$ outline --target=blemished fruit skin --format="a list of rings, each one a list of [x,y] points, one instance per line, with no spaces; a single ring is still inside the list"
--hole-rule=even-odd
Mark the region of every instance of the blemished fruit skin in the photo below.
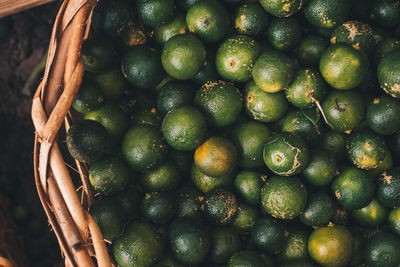
[[[231,228],[225,227],[221,227],[217,228],[214,228],[211,233],[212,244],[211,246],[210,257],[211,261],[218,264],[222,264],[226,263],[233,254],[241,248],[241,242],[239,234]]]
[[[340,42],[351,44],[354,48],[363,50],[367,53],[370,53],[373,49],[376,44],[376,42],[373,30],[368,24],[358,21],[347,21],[335,29],[332,34],[330,40],[331,44],[342,43]]]
[[[84,120],[93,120],[99,122],[115,140],[120,140],[122,136],[123,136],[129,125],[129,120],[127,116],[121,109],[118,105],[108,102],[103,104],[100,108],[86,113],[84,116]]]
[[[319,68],[320,72],[327,83],[333,87],[340,90],[348,90],[357,87],[367,75],[368,67],[369,64],[367,55],[362,51],[358,50],[346,43],[336,43],[328,48],[321,57]]]
[[[77,160],[88,163],[95,161],[101,158],[109,149],[110,142],[110,138],[105,128],[99,123],[95,121],[89,120],[83,120],[71,126],[67,133],[66,138],[66,142],[68,150],[72,157]]]
[[[400,239],[392,234],[387,232],[378,232],[372,236],[367,240],[363,251],[364,261],[368,266],[375,267],[385,266],[386,267],[397,267],[400,263],[400,253],[399,255],[400,247]]]
[[[396,49],[391,52],[385,55],[379,63],[377,70],[378,80],[381,87],[386,93],[396,98],[400,98],[400,49]]]
[[[229,191],[222,188],[218,188],[206,194],[204,201],[204,215],[212,224],[217,225],[227,225],[231,223],[237,212],[238,205],[238,201],[235,194]]]
[[[200,171],[200,170],[194,163],[191,170],[191,177],[193,182],[203,193],[207,193],[214,189],[218,188],[219,187],[226,187],[231,185],[234,178],[234,173],[232,172],[227,174],[223,176],[215,177],[207,175]]]
[[[260,167],[264,164],[262,155],[263,147],[264,143],[269,139],[271,134],[270,131],[266,125],[262,123],[254,121],[246,121],[236,125],[231,134],[230,138],[234,144],[238,151],[238,165],[244,168],[251,168]]]
[[[139,88],[151,88],[155,86],[160,83],[164,75],[164,71],[161,64],[159,53],[158,51],[146,45],[139,45],[133,47],[129,49],[123,57],[121,66],[123,74],[132,85]]]
[[[271,138],[268,142],[264,144],[263,155],[264,161],[268,168],[275,173],[282,176],[289,176],[297,174],[301,172],[305,168],[309,158],[309,151],[307,146],[303,140],[298,136],[294,135],[290,133],[279,133]]]
[[[245,234],[249,232],[251,228],[255,223],[257,219],[259,216],[259,212],[256,206],[252,205],[248,205],[242,202],[239,202],[238,207],[238,211],[232,223],[232,227],[238,232],[241,234]]]
[[[99,72],[106,69],[113,61],[116,53],[114,45],[111,41],[106,38],[97,37],[85,41],[82,45],[81,51],[81,55],[82,61],[86,70],[90,72]]]
[[[224,81],[209,81],[203,85],[197,90],[194,101],[196,106],[204,113],[211,126],[220,127],[228,126],[234,123],[238,117],[242,109],[243,101],[241,93],[236,86],[231,83]]]
[[[278,261],[282,263],[282,265],[287,266],[286,264],[292,263],[296,266],[294,263],[297,262],[305,261],[309,259],[307,246],[308,240],[310,234],[309,231],[301,226],[292,226],[287,228],[288,233],[289,231],[288,239],[282,251],[278,257]],[[303,266],[302,264],[298,266]]]
[[[302,8],[305,1],[301,0],[282,0],[284,1],[278,0],[260,0],[260,3],[266,11],[274,16],[279,17],[288,17],[300,11],[301,7]]]
[[[107,195],[112,195],[123,191],[127,187],[130,182],[135,181],[130,173],[131,171],[128,165],[122,160],[116,157],[108,157],[95,162],[91,164],[89,171],[89,179],[91,184],[96,191],[102,194]]]
[[[204,46],[202,42],[196,37],[192,35],[188,34],[181,34],[173,37],[168,40],[164,46],[162,53],[161,59],[162,65],[167,73],[175,79],[184,80],[192,79],[201,69],[204,65],[206,57],[206,51]]]
[[[318,263],[324,266],[346,266],[351,259],[354,249],[354,242],[351,234],[345,227],[341,226],[331,226],[319,228],[313,231],[309,238],[308,245],[308,250],[311,257],[313,259]]]
[[[258,121],[265,122],[273,122],[278,120],[284,116],[289,107],[289,102],[287,101],[283,92],[273,93],[269,93],[264,91],[259,87],[252,81],[246,85],[245,106],[246,113],[252,118]]]
[[[352,220],[358,224],[358,225],[372,227],[385,223],[387,218],[388,212],[386,208],[380,203],[375,199],[373,199],[368,205],[360,209],[356,210],[353,211],[351,215],[352,215]]]
[[[139,19],[146,26],[154,28],[167,22],[171,20],[174,14],[175,5],[173,0],[137,0],[136,3],[136,7]]]
[[[308,226],[312,226],[314,227],[326,225],[330,220],[334,212],[334,205],[333,201],[329,195],[322,193],[314,193],[308,198],[308,202],[303,212],[299,217],[302,223]]]
[[[396,167],[382,173],[377,182],[377,196],[379,201],[387,207],[391,208],[395,208],[400,207],[400,169]]]
[[[265,32],[269,21],[269,16],[261,6],[255,3],[249,3],[238,7],[235,13],[234,25],[236,32],[240,34],[244,34],[252,36],[256,36],[260,35]]]
[[[186,15],[186,21],[189,31],[195,34],[205,41],[210,43],[215,42],[220,40],[224,37],[227,32],[230,22],[229,15],[227,11],[223,5],[219,2],[215,0],[203,0],[205,1],[200,1],[189,9]]]
[[[143,171],[152,169],[162,163],[167,156],[167,145],[164,140],[160,132],[155,128],[151,126],[144,125],[142,126],[137,126],[130,129],[125,135],[122,141],[122,152],[125,159],[131,166],[135,170]]]
[[[354,210],[362,208],[368,204],[373,198],[375,190],[375,186],[373,181],[366,171],[361,170],[353,167],[348,167],[341,172],[333,181],[331,185],[332,192],[335,198],[340,204],[340,205],[349,210]]]
[[[349,160],[358,168],[369,170],[378,167],[382,162],[385,156],[386,150],[386,144],[384,139],[380,136],[376,134],[369,130],[362,130],[353,133],[348,137],[346,148]]]
[[[211,239],[210,234],[207,228],[201,223],[185,219],[175,219],[170,225],[168,229],[168,237],[170,245],[171,250],[175,257],[180,261],[185,264],[191,265],[197,264],[201,262],[205,259],[209,252],[211,247]]]
[[[302,176],[306,182],[312,185],[317,186],[327,185],[331,182],[335,175],[337,170],[336,165],[336,161],[333,155],[329,152],[325,150],[318,149],[314,149],[310,151],[310,158],[305,168],[302,172]]]
[[[272,19],[268,26],[267,31],[267,38],[269,43],[272,47],[281,51],[289,51],[297,47],[301,40],[302,36],[302,30],[300,25],[296,17],[291,17],[287,18],[276,18]]]
[[[224,79],[235,82],[248,82],[251,78],[251,73],[252,67],[262,51],[262,47],[258,43],[258,42],[251,37],[244,35],[235,35],[228,38],[223,42],[222,42],[217,51],[215,59],[216,65],[217,70],[220,76]]]
[[[134,115],[131,116],[131,126],[149,125],[158,128],[160,128],[162,123],[161,115],[155,107],[150,107],[152,108],[138,108],[133,111]]]
[[[325,95],[326,91],[326,85],[320,73],[314,69],[306,68],[298,70],[289,86],[285,91],[286,97],[291,104],[301,109],[305,109],[310,108],[314,106],[316,101],[321,101]]]
[[[345,21],[350,11],[351,6],[351,2],[344,0],[310,0],[305,6],[303,10],[305,18],[313,25],[319,28],[327,29],[331,29]]]
[[[328,48],[328,42],[322,37],[318,35],[308,35],[304,37],[303,37],[297,49],[297,56],[301,63],[306,66],[313,66],[315,67],[319,65],[320,59],[325,50]]]
[[[143,218],[153,223],[158,224],[165,224],[174,218],[176,211],[177,207],[175,202],[174,195],[168,192],[152,192],[146,194],[143,200],[141,207]]]
[[[283,225],[276,221],[275,222],[272,218],[264,217],[258,219],[251,229],[251,234],[250,232],[251,239],[255,246],[264,251],[270,254],[276,254],[280,252],[286,244],[288,237],[288,233]]]
[[[207,127],[207,123],[205,118],[201,112],[194,108],[190,106],[183,106],[169,111],[164,118],[162,125],[162,132],[165,139],[168,144],[173,148],[177,150],[193,150],[202,143],[206,136]]]
[[[244,267],[242,266],[251,267],[263,267],[265,266],[263,262],[263,260],[259,254],[253,251],[245,250],[243,250],[236,253],[232,256],[228,262],[227,267]]]
[[[164,249],[164,243],[161,236],[153,226],[147,223],[137,221],[133,221],[125,229],[124,233],[113,242],[112,249],[114,258],[119,266],[124,267],[137,266],[150,267],[161,257]]]
[[[400,101],[387,95],[383,95],[374,99],[370,104],[367,109],[367,113],[366,117],[368,124],[369,128],[379,135],[389,135],[394,133],[400,129],[400,119],[398,115],[400,112]]]
[[[299,178],[295,177],[290,177],[274,176],[268,179],[267,179],[261,191],[261,202],[263,210],[270,214],[272,216],[279,219],[292,219],[296,217],[302,213],[306,205],[307,199],[307,191],[305,187],[302,183]]]
[[[102,198],[94,203],[90,209],[90,213],[98,225],[102,233],[104,238],[108,239],[112,239],[122,232],[125,223],[127,218],[120,204],[112,199],[108,198]]]
[[[269,93],[275,93],[280,91],[287,87],[291,81],[294,75],[294,67],[293,62],[288,56],[278,51],[270,50],[263,53],[258,59],[255,63],[252,72],[253,79],[256,84],[263,90]]]
[[[400,208],[395,208],[390,211],[387,219],[387,223],[390,230],[399,237],[400,237]]]
[[[160,113],[164,115],[168,113],[168,111],[181,106],[187,105],[192,106],[195,92],[194,91],[191,84],[183,81],[178,80],[174,80],[164,84],[157,96],[157,108]]]
[[[79,90],[72,104],[72,106],[75,110],[79,112],[84,113],[94,110],[100,107],[104,100],[104,98],[103,94],[96,83],[90,80],[84,80],[81,85]]]
[[[365,105],[360,94],[354,90],[346,91],[337,90],[333,90],[325,97],[322,103],[322,108],[330,127],[337,132],[347,132],[352,130],[359,126],[365,117]]]
[[[266,176],[254,171],[244,170],[237,175],[233,183],[235,189],[238,194],[246,203],[254,205],[260,203],[260,197],[261,188],[263,183],[266,178]]]
[[[140,177],[140,183],[144,190],[148,192],[157,191],[171,191],[175,189],[179,183],[181,179],[178,168],[172,160],[168,160],[163,164],[149,171],[143,173]]]
[[[168,23],[167,24],[158,26],[155,30],[154,36],[155,40],[159,43],[164,44],[171,38],[176,35],[186,33],[188,30],[186,24],[186,20],[184,15],[182,14],[177,14],[174,18],[173,20]]]

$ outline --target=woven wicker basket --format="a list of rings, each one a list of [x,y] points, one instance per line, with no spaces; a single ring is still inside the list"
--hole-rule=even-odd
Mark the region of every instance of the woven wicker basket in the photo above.
[[[88,180],[87,166],[79,162],[75,162],[80,175],[83,189],[82,199],[79,198],[59,147],[57,137],[63,122],[67,131],[74,119],[69,110],[82,80],[84,70],[80,55],[82,41],[88,36],[91,13],[97,1],[93,0],[64,0],[57,15],[51,37],[44,77],[35,94],[32,106],[32,119],[35,127],[34,166],[35,179],[38,193],[45,212],[57,238],[67,266],[113,266],[100,230],[92,217],[87,211],[93,201],[93,191]]]

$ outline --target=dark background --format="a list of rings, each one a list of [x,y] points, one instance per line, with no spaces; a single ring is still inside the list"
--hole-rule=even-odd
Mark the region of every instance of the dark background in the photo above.
[[[32,81],[27,84],[28,78],[34,69],[42,60],[46,54],[53,23],[61,1],[57,1],[52,3],[21,12],[15,15],[0,19],[0,128],[0,193],[6,194],[10,204],[8,208],[17,223],[20,234],[24,237],[25,251],[28,257],[29,266],[54,266],[62,263],[61,255],[55,238],[51,230],[36,193],[33,174],[33,152],[34,130],[30,115],[31,104],[33,95],[40,81],[42,72]]]

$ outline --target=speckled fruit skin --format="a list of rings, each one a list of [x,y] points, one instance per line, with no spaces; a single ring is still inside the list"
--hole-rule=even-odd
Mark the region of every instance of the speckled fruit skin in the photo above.
[[[305,1],[301,0],[260,0],[260,3],[267,12],[277,17],[288,17],[300,11],[301,7],[302,8]]]
[[[202,143],[206,136],[207,126],[206,120],[202,113],[196,109],[192,107],[188,106],[184,106],[172,110],[168,112],[163,121],[162,128],[162,132],[165,139],[168,144],[172,147],[177,150],[193,150]]]
[[[301,172],[305,167],[308,161],[309,157],[309,152],[308,148],[303,140],[299,137],[290,133],[279,133],[271,138],[264,146],[263,155],[264,161],[268,168],[275,173],[282,176],[289,176],[297,174]]]
[[[393,134],[400,129],[400,117],[397,115],[400,114],[400,100],[391,97],[387,95],[383,95],[374,99],[368,107],[367,112],[367,118],[368,126],[375,132],[380,135],[388,135]]]
[[[291,177],[273,176],[266,181],[262,189],[261,194],[261,203],[264,211],[265,211],[272,216],[279,219],[292,219],[296,217],[302,213],[305,207],[307,200],[307,191],[305,187],[301,182],[299,178],[295,177]]]
[[[351,2],[344,0],[310,0],[305,6],[303,11],[306,19],[313,25],[319,28],[326,29],[331,29],[345,21],[349,13],[351,6]]]
[[[204,201],[204,215],[212,224],[221,226],[230,224],[234,218],[237,212],[238,205],[238,201],[235,194],[225,189],[221,188],[217,188],[217,189],[210,192],[206,194]]]
[[[377,70],[378,80],[381,87],[386,93],[396,98],[400,98],[400,48],[399,48],[385,55],[385,56],[380,62]]]
[[[122,152],[126,160],[131,166],[133,169],[142,171],[150,169],[157,166],[163,162],[167,155],[167,145],[164,140],[161,134],[157,129],[150,126],[142,125],[144,126],[137,126],[130,129],[125,135],[122,142]]]
[[[289,107],[289,102],[287,101],[283,92],[273,93],[269,93],[264,91],[259,87],[252,81],[246,85],[245,106],[246,113],[252,118],[258,121],[265,122],[273,122],[278,120],[284,116]]]
[[[215,60],[216,62],[216,67],[218,72],[221,77],[229,81],[238,82],[248,82],[251,78],[251,71],[254,64],[257,59],[262,51],[262,47],[252,38],[248,36],[244,35],[237,35],[230,37],[223,42],[222,42],[217,51]]]
[[[150,266],[156,262],[162,255],[164,248],[163,240],[161,236],[151,224],[135,221],[127,226],[123,234],[116,240],[112,243],[114,258],[120,267],[137,266]]]
[[[244,34],[252,36],[256,36],[260,35],[265,32],[269,21],[269,16],[261,6],[255,3],[248,3],[250,4],[245,4],[237,8],[235,15],[234,25],[236,32],[240,34]]]
[[[269,24],[267,30],[267,38],[271,46],[276,49],[287,52],[297,47],[301,40],[302,36],[302,30],[299,22],[296,17],[291,17],[287,18],[273,18]]]
[[[311,235],[308,242],[308,250],[311,257],[313,259],[323,266],[346,266],[351,259],[354,249],[354,241],[351,234],[345,227],[341,226],[328,227],[317,228]]]
[[[192,79],[201,69],[204,65],[206,56],[206,51],[204,46],[202,42],[196,37],[192,35],[188,34],[179,34],[181,35],[176,35],[168,40],[164,46],[162,53],[161,58],[162,65],[167,73],[175,79],[184,80]]]
[[[377,196],[379,201],[387,207],[392,208],[400,207],[400,168],[396,167],[386,171],[382,173],[377,182]]]
[[[345,43],[338,43],[329,47],[322,56],[320,62],[320,72],[327,83],[333,87],[340,90],[348,90],[357,87],[367,75],[368,67],[369,64],[367,55],[362,51],[357,50],[350,45]]]
[[[293,77],[294,73],[294,68],[293,61],[287,56],[279,51],[269,50],[261,55],[255,63],[252,72],[253,79],[256,84],[263,90],[270,93],[275,93],[280,91],[287,87],[291,81]]]
[[[376,42],[373,30],[368,24],[358,21],[347,21],[335,29],[332,34],[330,40],[331,44],[342,43],[340,42],[351,44],[354,48],[363,50],[367,53],[370,53],[373,49],[376,43]]]
[[[136,7],[140,21],[145,25],[153,28],[166,23],[171,20],[174,14],[175,5],[173,0],[136,0]]]
[[[134,177],[130,175],[131,170],[127,164],[122,160],[116,157],[109,157],[95,162],[90,166],[89,175],[90,182],[96,191],[102,194],[107,195],[112,195],[123,191],[127,186],[129,182],[134,181]]]
[[[285,93],[288,100],[291,104],[301,109],[305,109],[310,108],[314,106],[316,101],[321,101],[325,95],[326,91],[326,85],[320,73],[312,68],[304,68],[297,71],[291,83]]]
[[[335,198],[340,204],[343,207],[349,210],[354,210],[359,209],[367,205],[373,199],[375,188],[374,182],[367,172],[353,167],[348,167],[341,172],[333,181],[331,185],[332,192]]]
[[[203,0],[205,1],[200,1],[191,7],[188,11],[186,15],[186,23],[188,27],[189,31],[195,34],[205,41],[209,43],[217,42],[223,38],[227,33],[230,22],[228,11],[226,9],[221,3],[215,0]]]
[[[353,163],[353,165],[359,168],[369,170],[378,167],[383,160],[385,156],[385,152],[386,148],[385,140],[380,136],[376,134],[369,130],[362,130],[351,134],[347,141],[346,149],[349,160]]]
[[[238,117],[242,109],[242,105],[243,101],[241,93],[235,85],[229,82],[223,81],[209,81],[200,87],[196,92],[194,103],[204,114],[209,122],[210,126],[223,127],[233,124]]]
[[[165,44],[169,39],[176,35],[181,34],[185,34],[188,30],[186,24],[185,16],[182,14],[177,14],[172,21],[164,25],[161,25],[155,29],[154,37],[157,42],[161,44]]]

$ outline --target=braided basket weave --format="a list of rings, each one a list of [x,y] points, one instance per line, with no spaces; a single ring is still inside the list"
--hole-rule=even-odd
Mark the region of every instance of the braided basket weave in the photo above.
[[[87,210],[93,201],[93,191],[88,179],[88,167],[84,164],[76,161],[76,166],[80,176],[83,191],[82,198],[80,199],[60,150],[57,136],[64,123],[66,131],[74,119],[69,111],[82,80],[84,69],[80,56],[81,43],[88,36],[91,14],[97,0],[64,0],[57,15],[51,37],[44,77],[35,94],[33,101],[31,114],[35,129],[34,162],[34,172],[37,190],[45,212],[58,241],[67,266],[114,266],[109,256],[101,231]]]

